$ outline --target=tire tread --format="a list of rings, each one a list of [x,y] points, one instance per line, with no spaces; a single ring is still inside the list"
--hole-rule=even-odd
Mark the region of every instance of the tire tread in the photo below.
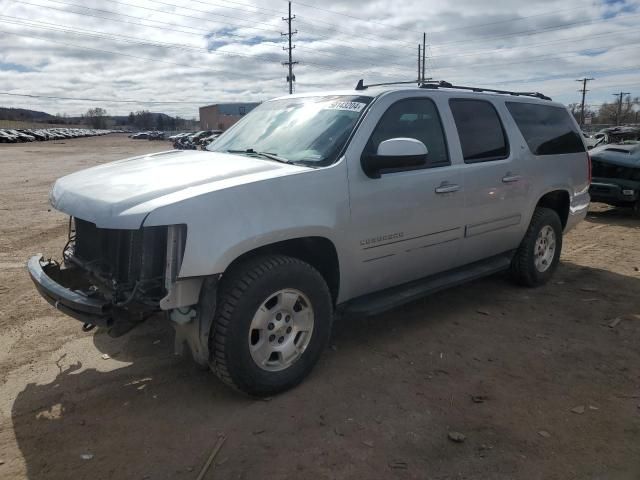
[[[535,209],[528,229],[512,260],[510,271],[511,275],[515,282],[521,285],[530,287],[539,285],[540,281],[536,276],[533,265],[533,249],[529,247],[535,241],[538,234],[539,225],[544,222],[546,217],[554,216],[559,225],[560,221],[558,214],[554,210],[544,207],[536,207]],[[562,245],[561,229],[560,234],[556,241],[560,250]]]
[[[298,258],[277,254],[253,257],[236,266],[227,274],[223,276],[218,295],[218,307],[215,314],[212,334],[210,338],[210,367],[225,384],[238,391],[244,391],[234,380],[230,372],[227,357],[225,353],[226,347],[226,338],[233,315],[243,296],[256,282],[276,269],[289,265],[297,264],[297,266],[308,269],[312,273],[319,275],[316,269]],[[330,295],[327,286],[325,295]]]

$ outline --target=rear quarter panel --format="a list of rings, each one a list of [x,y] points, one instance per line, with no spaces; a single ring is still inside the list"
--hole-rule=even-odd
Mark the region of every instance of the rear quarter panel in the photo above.
[[[570,117],[574,130],[578,133],[586,152],[565,154],[547,155],[534,155],[529,148],[522,134],[513,119],[507,111],[509,122],[509,134],[513,143],[518,145],[522,150],[526,165],[526,174],[530,181],[531,195],[528,202],[524,225],[526,231],[538,203],[545,194],[558,190],[567,192],[569,196],[569,218],[565,227],[565,232],[570,229],[585,216],[589,203],[589,161],[580,128],[574,118],[563,104],[543,102],[549,105],[565,109]],[[522,100],[524,102],[541,104],[541,102]]]

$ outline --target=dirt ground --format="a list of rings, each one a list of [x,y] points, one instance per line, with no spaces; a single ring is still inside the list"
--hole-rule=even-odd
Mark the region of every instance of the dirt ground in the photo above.
[[[586,221],[566,237],[561,265],[551,285],[532,290],[515,287],[502,274],[450,290],[380,316],[359,319],[343,318],[336,324],[331,346],[309,378],[295,390],[265,401],[247,398],[224,387],[212,374],[197,368],[189,359],[173,356],[173,331],[159,318],[121,338],[112,339],[102,332],[82,333],[79,323],[55,311],[36,294],[23,265],[31,254],[58,255],[65,240],[66,218],[48,207],[48,190],[55,177],[102,162],[168,148],[165,142],[134,141],[120,134],[105,137],[0,146],[0,479],[195,479],[221,434],[227,438],[205,479],[640,479],[640,223],[626,211],[594,205]],[[466,435],[466,441],[457,444],[447,437],[453,431]]]

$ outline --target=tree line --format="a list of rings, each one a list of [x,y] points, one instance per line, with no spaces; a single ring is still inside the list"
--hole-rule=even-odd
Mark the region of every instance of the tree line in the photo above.
[[[585,118],[591,117],[591,124],[632,124],[640,122],[640,97],[631,97],[631,95],[624,96],[620,108],[620,114],[618,117],[619,101],[603,102],[598,108],[592,108],[585,104]],[[567,106],[578,122],[580,119],[581,107],[580,103],[572,103]]]
[[[147,110],[143,110],[135,112],[130,112],[128,116],[109,116],[107,111],[99,107],[88,109],[82,117],[85,123],[96,129],[101,129],[113,127],[128,127],[139,130],[158,130],[162,131],[166,130],[171,131],[193,128],[196,121],[184,119],[178,116],[173,117],[162,113],[154,113]]]

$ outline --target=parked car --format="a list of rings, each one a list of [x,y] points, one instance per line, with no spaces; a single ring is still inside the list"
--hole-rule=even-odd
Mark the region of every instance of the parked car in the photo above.
[[[4,129],[0,130],[0,143],[9,143],[35,141],[56,140],[103,135],[113,132],[110,130],[102,130],[73,128],[52,128],[48,129]]]
[[[149,132],[148,138],[150,141],[153,140],[163,140],[165,139],[165,135],[164,132],[158,131],[152,131],[154,132]]]
[[[24,130],[22,130],[22,132],[34,137],[36,141],[43,141],[47,140],[47,136],[40,131],[36,130],[28,129]]]
[[[222,130],[214,130],[212,134],[208,136],[201,139],[199,143],[202,150],[207,150],[208,146],[214,141],[222,134]]]
[[[376,314],[450,286],[505,270],[520,284],[533,287],[547,283],[558,266],[564,234],[585,217],[589,203],[589,159],[577,124],[565,107],[539,94],[500,94],[442,83],[428,84],[429,88],[366,88],[361,82],[353,92],[287,96],[262,103],[203,152],[164,152],[98,166],[57,179],[50,194],[51,205],[74,220],[60,264],[36,255],[27,262],[30,275],[42,296],[64,313],[84,323],[87,330],[98,324],[115,336],[122,335],[155,312],[163,311],[176,331],[176,348],[188,347],[197,362],[211,367],[225,383],[253,395],[270,395],[295,386],[310,372],[329,340],[334,315]]]
[[[150,132],[140,132],[135,134],[130,138],[135,139],[148,139],[150,134]]]
[[[197,149],[197,145],[193,139],[194,134],[188,134],[177,139],[174,143],[174,148],[182,150],[193,150]]]
[[[595,148],[591,152],[593,179],[590,189],[591,200],[619,207],[632,207],[635,216],[640,217],[640,142],[631,141],[620,144],[610,144]]]
[[[168,137],[168,140],[175,141],[183,137],[188,136],[194,133],[195,132],[182,132]]]
[[[0,143],[16,143],[20,141],[18,136],[14,134],[7,130],[0,130]]]
[[[600,144],[604,143],[605,140],[605,136],[603,135],[597,138],[594,136],[592,136],[585,132],[581,132],[585,145],[589,150],[599,145]]]
[[[35,140],[35,137],[32,136],[14,129],[8,129],[4,131],[8,132],[11,135],[15,136],[19,142],[31,142]]]
[[[209,130],[204,130],[206,131],[201,131],[187,137],[191,143],[195,145],[199,145],[201,140],[213,134],[213,131]]]

